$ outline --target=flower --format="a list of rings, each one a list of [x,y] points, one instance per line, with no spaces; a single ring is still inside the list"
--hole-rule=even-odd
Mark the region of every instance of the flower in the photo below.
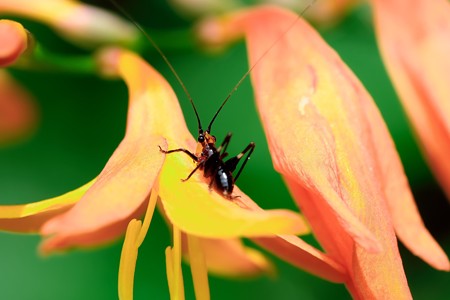
[[[321,26],[331,27],[343,19],[351,9],[362,2],[359,0],[322,0],[318,1],[314,0],[257,0],[252,2],[252,5],[263,4],[271,4],[290,9],[299,13],[304,13],[305,18]],[[212,15],[231,11],[244,8],[249,4],[244,1],[238,0],[230,0],[226,1],[216,0],[169,0],[168,2],[180,15],[188,17],[198,17]]]
[[[450,200],[450,164],[447,156],[450,150],[450,107],[448,103],[450,96],[450,91],[447,80],[450,75],[450,59],[448,55],[450,48],[450,3],[444,0],[430,1],[403,1],[399,0],[393,1],[372,0],[376,33],[383,60],[405,110],[417,135],[428,163],[440,184]]]
[[[9,20],[0,20],[0,39],[1,43],[0,52],[0,67],[5,67],[10,65],[14,63],[23,53],[29,45],[29,35],[22,25],[17,22]]]
[[[396,235],[414,253],[436,268],[442,270],[450,270],[448,258],[426,229],[419,215],[393,142],[377,108],[363,86],[336,54],[307,23],[291,12],[274,7],[266,6],[232,13],[220,18],[206,20],[199,28],[203,39],[216,45],[226,44],[245,34],[252,73],[251,77],[257,104],[267,138],[274,165],[284,178],[296,202],[309,222],[316,237],[326,252],[325,256],[343,266],[347,277],[346,286],[355,299],[407,299],[411,297],[397,246]],[[297,240],[268,244],[265,239],[257,239],[264,245],[275,250],[284,249],[280,254],[290,261],[297,255],[306,256],[311,248]]]
[[[36,126],[38,113],[32,97],[8,74],[6,70],[0,70],[0,145],[2,145],[21,138],[28,135]],[[6,67],[15,63],[21,56],[25,52],[31,48],[32,44],[32,37],[24,28],[20,23],[6,19],[0,21],[0,67]]]
[[[111,44],[129,46],[136,43],[139,36],[138,30],[131,24],[112,14],[102,9],[73,0],[43,0],[39,1],[21,0],[2,0],[0,3],[0,13],[6,13],[28,18],[44,23],[61,33],[61,36],[79,45],[87,47],[95,47],[99,45]]]
[[[194,149],[195,142],[187,129],[175,96],[167,82],[138,56],[128,51],[113,48],[102,51],[99,55],[99,64],[104,73],[117,75],[124,78],[129,88],[130,97],[126,135],[98,177],[89,183],[65,195],[31,204],[0,207],[0,229],[21,232],[38,232],[47,237],[40,249],[46,253],[74,247],[85,247],[98,245],[118,238],[127,229],[122,255],[119,277],[119,296],[124,299],[132,297],[133,272],[138,249],[146,234],[156,203],[160,201],[162,208],[173,228],[174,247],[166,250],[169,285],[172,298],[177,299],[182,294],[180,266],[181,254],[181,232],[185,234],[189,248],[209,250],[214,241],[202,239],[220,239],[221,251],[232,249],[242,263],[235,268],[249,269],[268,266],[261,256],[248,251],[233,239],[240,237],[272,236],[278,234],[300,234],[308,231],[303,221],[297,214],[286,210],[268,210],[243,208],[209,190],[204,177],[197,171],[187,183],[179,180],[194,168],[190,158],[183,155],[164,155],[157,147]],[[228,266],[221,266],[212,253],[206,261],[219,271],[223,267],[227,273],[237,273]],[[190,262],[195,262],[193,269],[203,261],[202,251],[189,251]],[[205,277],[197,270],[194,277],[199,283],[200,293],[205,293]],[[246,195],[236,188],[236,194],[240,196],[239,200],[254,205]],[[136,220],[146,210],[144,222]]]
[[[20,140],[28,136],[33,132],[37,125],[39,117],[39,112],[32,96],[4,70],[0,70],[0,145],[3,146]]]

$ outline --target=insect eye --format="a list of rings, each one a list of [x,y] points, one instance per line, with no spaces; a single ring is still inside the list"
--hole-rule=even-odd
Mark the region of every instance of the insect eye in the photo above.
[[[198,138],[198,142],[203,143],[205,139],[203,135],[199,135]]]

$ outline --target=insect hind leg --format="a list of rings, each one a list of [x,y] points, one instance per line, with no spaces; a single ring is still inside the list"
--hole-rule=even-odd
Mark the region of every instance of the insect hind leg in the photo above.
[[[236,169],[237,165],[242,157],[248,152],[247,156],[245,157],[244,161],[235,177],[234,178],[234,182],[236,182],[245,166],[249,159],[255,148],[255,143],[251,142],[241,153],[225,162],[226,168],[232,172]]]

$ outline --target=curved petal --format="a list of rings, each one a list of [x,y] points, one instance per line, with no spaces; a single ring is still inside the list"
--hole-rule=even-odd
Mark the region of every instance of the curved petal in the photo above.
[[[450,88],[447,81],[450,76],[450,58],[448,54],[450,50],[450,3],[445,0],[428,1],[424,0],[407,1],[401,0],[390,1],[378,0],[372,0],[374,11],[374,18],[380,50],[387,69],[402,103],[422,145],[427,160],[450,201],[450,161],[447,157],[450,150],[450,105],[448,99],[450,99]]]
[[[40,229],[43,223],[57,215],[61,214],[71,208],[86,192],[92,185],[95,180],[92,181],[82,186],[77,189],[57,197],[32,203],[21,205],[12,205],[0,206],[0,230],[27,233],[37,233]]]
[[[235,201],[230,201],[214,191],[210,191],[207,182],[201,172],[197,172],[186,182],[181,181],[195,166],[190,159],[183,155],[168,155],[160,176],[160,193],[165,212],[172,223],[187,233],[202,237],[219,238],[227,238],[247,236],[267,236],[277,234],[303,234],[308,232],[307,226],[298,214],[287,210],[252,210],[240,207]],[[235,195],[241,196],[239,200],[245,200],[249,198],[235,187]]]
[[[20,23],[14,21],[8,20],[0,20],[0,67],[5,67],[14,63],[27,48],[28,44],[28,35],[26,31]]]
[[[252,241],[286,261],[317,276],[333,282],[344,282],[348,281],[348,276],[347,272],[343,266],[328,255],[311,246],[296,236],[292,235],[280,235],[273,237],[268,237],[252,238]],[[252,209],[261,209],[254,203],[243,199],[242,202],[243,205]]]
[[[115,15],[102,9],[76,1],[70,0],[42,0],[38,1],[20,0],[12,1],[0,1],[0,12],[12,14],[29,18],[45,23],[50,26],[61,32],[63,37],[85,46],[93,46],[108,44],[113,44],[130,45],[136,43],[139,37],[139,32],[134,26]]]
[[[31,135],[34,131],[36,129],[39,118],[39,111],[35,102],[35,99],[17,82],[8,74],[6,70],[0,70],[0,146],[1,146],[18,141]]]
[[[113,154],[96,181],[74,208],[67,213],[48,222],[41,231],[46,235],[55,233],[62,234],[79,234],[92,231],[122,219],[127,219],[129,215],[137,209],[147,198],[163,162],[163,155],[159,153],[158,145],[164,145],[163,139],[153,136],[147,136],[143,135],[142,140],[131,140],[126,137]]]
[[[392,172],[404,175],[399,160],[383,121],[372,100],[361,84],[335,53],[323,41],[315,31],[294,14],[270,6],[232,15],[222,20],[218,27],[225,40],[246,33],[251,66],[256,63],[252,75],[258,106],[267,136],[275,167],[283,174],[290,189],[328,255],[347,268],[352,280],[347,284],[356,298],[381,298],[394,296],[398,299],[411,298],[398,251],[391,217],[387,202],[393,187],[383,186],[386,162],[395,161],[388,166],[397,168]],[[379,138],[388,139],[382,143],[391,148],[378,157]],[[400,190],[409,192],[409,188],[401,179],[393,183]],[[427,232],[420,224],[416,224],[422,231]],[[376,127],[380,132],[372,131]]]
[[[147,199],[164,161],[164,156],[159,150],[159,146],[167,147],[165,142],[158,133],[162,131],[157,122],[163,122],[156,115],[171,115],[173,111],[169,105],[166,110],[154,108],[165,98],[161,98],[159,82],[163,79],[155,71],[146,65],[142,67],[143,61],[135,55],[125,51],[115,49],[101,53],[99,61],[100,66],[123,77],[129,85],[130,93],[127,128],[125,137],[111,157],[95,183],[86,193],[80,201],[68,212],[51,220],[45,224],[41,232],[45,235],[53,235],[46,245],[54,245],[59,248],[64,247],[70,243],[74,246],[73,239],[78,236],[85,246],[88,242],[89,233],[98,238],[98,232],[106,232],[110,236],[104,239],[110,240],[113,234],[120,234],[126,227],[131,217],[135,216]],[[146,83],[148,88],[141,90],[140,83]],[[92,238],[91,243],[95,244],[96,240]],[[113,230],[107,230],[111,225]],[[51,246],[45,248],[50,251]],[[154,86],[159,87],[152,91]]]
[[[252,240],[259,245],[284,260],[314,275],[332,282],[343,283],[348,281],[349,275],[344,267],[324,253],[308,244],[296,236],[290,235],[281,235],[276,237],[258,238],[253,238]]]

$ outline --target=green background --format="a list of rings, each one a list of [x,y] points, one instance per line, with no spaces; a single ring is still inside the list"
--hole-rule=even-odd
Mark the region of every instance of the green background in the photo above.
[[[123,136],[127,104],[127,91],[123,82],[102,79],[95,75],[60,72],[41,72],[13,69],[12,73],[36,98],[41,114],[40,126],[32,137],[20,143],[0,148],[0,204],[26,203],[48,198],[78,187],[98,174]],[[427,226],[446,251],[450,254],[450,230],[449,205],[423,161],[391,84],[382,65],[376,45],[369,8],[364,6],[350,14],[344,21],[335,27],[321,31],[324,37],[362,81],[377,103],[395,140],[419,207]],[[0,233],[0,299],[117,299],[117,274],[122,240],[101,248],[90,250],[78,250],[43,258],[37,254],[40,237]],[[207,123],[222,101],[248,68],[244,43],[239,43],[219,55],[210,55],[193,46],[191,42],[172,42],[165,37],[174,30],[186,32],[193,23],[178,16],[162,1],[128,1],[125,9],[151,32],[181,77],[195,101],[203,123]],[[214,125],[214,134],[220,138],[230,131],[234,133],[229,153],[238,153],[251,141],[256,142],[257,148],[239,181],[239,186],[264,208],[286,207],[296,209],[280,177],[273,169],[262,130],[252,99],[252,89],[247,78],[227,105]],[[272,257],[278,269],[277,276],[242,280],[234,280],[211,277],[210,284],[212,299],[327,299],[350,299],[344,286],[323,281]],[[144,244],[140,249],[135,278],[135,299],[169,299],[166,281],[164,249],[171,243],[168,230],[161,217],[156,214]],[[450,292],[449,275],[432,269],[399,245],[411,291],[415,299],[446,299]],[[85,52],[65,42],[45,26],[26,20],[21,20],[35,35],[40,43],[56,53],[85,54]],[[189,126],[195,135],[196,121],[185,95],[160,57],[153,50],[147,50],[145,56],[171,83],[178,95]],[[189,268],[184,266],[186,299],[194,299]],[[313,237],[305,237],[308,242],[315,243]]]

